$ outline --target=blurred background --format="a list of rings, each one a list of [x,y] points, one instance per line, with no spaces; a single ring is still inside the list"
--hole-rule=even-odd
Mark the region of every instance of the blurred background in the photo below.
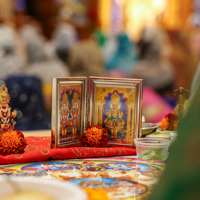
[[[173,94],[173,90],[182,87],[190,90],[199,63],[200,51],[200,0],[184,0],[180,1],[174,0],[0,0],[0,80],[5,82],[11,97],[10,106],[18,111],[16,129],[25,130],[51,129],[51,81],[53,77],[86,76],[99,76],[133,78],[142,78],[144,86],[143,95],[143,114],[147,122],[157,123],[167,114],[173,111],[176,104],[176,98]]]

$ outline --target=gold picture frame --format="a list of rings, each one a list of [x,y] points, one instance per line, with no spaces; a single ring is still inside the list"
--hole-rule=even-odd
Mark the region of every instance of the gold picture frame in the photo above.
[[[51,148],[56,148],[70,146],[76,146],[80,144],[80,136],[84,133],[85,129],[86,102],[87,84],[87,77],[71,77],[69,78],[53,78],[52,85],[52,105],[51,128],[51,136],[52,134]]]
[[[108,144],[114,146],[134,146],[134,138],[140,137],[141,118],[142,100],[142,79],[113,78],[89,77],[89,106],[88,125],[96,125],[100,126],[104,128],[108,131],[109,135],[109,140]]]

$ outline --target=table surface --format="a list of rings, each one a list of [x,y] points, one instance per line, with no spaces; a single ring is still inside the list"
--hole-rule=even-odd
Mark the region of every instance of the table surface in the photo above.
[[[142,161],[137,159],[136,156],[122,156],[118,157],[111,157],[97,158],[79,159],[57,160],[49,160],[44,162],[28,163],[17,165],[1,166],[0,172],[0,176],[21,177],[34,177],[38,179],[42,179],[59,181],[64,182],[69,182],[73,184],[78,185],[84,189],[85,187],[98,188],[104,188],[108,194],[113,199],[122,200],[128,200],[131,198],[136,199],[140,198],[145,199],[149,196],[151,189],[157,182],[159,179],[160,174],[161,174],[165,167],[162,163],[158,162],[148,161]],[[22,131],[25,137],[31,136],[42,137],[47,136],[51,136],[51,130],[40,130],[36,131]]]
[[[0,171],[0,176],[7,176],[11,178],[20,177],[20,181],[24,178],[31,178],[38,181],[42,180],[62,182],[63,184],[68,183],[72,184],[77,185],[83,189],[89,187],[95,189],[103,189],[107,192],[108,196],[114,200],[147,199],[151,191],[153,186],[158,182],[160,174],[164,171],[164,165],[158,165],[158,163],[152,163],[143,161],[128,157],[105,157],[103,158],[75,159],[65,160],[51,160],[40,162],[19,164],[17,165],[1,166]]]

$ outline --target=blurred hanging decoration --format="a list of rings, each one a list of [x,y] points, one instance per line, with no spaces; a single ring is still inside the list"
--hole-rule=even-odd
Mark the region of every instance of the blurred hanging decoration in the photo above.
[[[123,30],[124,16],[124,4],[126,0],[102,0],[100,1],[99,2],[98,10],[99,12],[99,18],[101,29],[104,32],[109,32],[111,31],[118,32],[122,30]]]
[[[4,155],[3,156],[11,154],[16,154],[23,153],[25,148],[27,145],[26,141],[22,132],[14,130],[14,127],[16,123],[14,120],[17,114],[17,112],[15,109],[12,113],[11,110],[11,109],[8,104],[10,101],[10,96],[7,88],[4,84],[0,89],[0,136],[0,155]]]
[[[81,0],[60,0],[62,7],[60,11],[60,17],[62,17],[62,19],[75,21],[79,21],[84,19],[86,14],[86,5],[85,7]]]
[[[18,11],[22,11],[26,9],[26,4],[25,0],[16,0],[15,3],[15,9]]]
[[[117,32],[121,31],[122,29],[123,31],[123,21],[124,9],[123,11],[124,0],[113,0],[112,3],[112,9],[111,14],[112,12],[112,17],[111,21],[112,20],[111,24],[112,30],[116,31]]]

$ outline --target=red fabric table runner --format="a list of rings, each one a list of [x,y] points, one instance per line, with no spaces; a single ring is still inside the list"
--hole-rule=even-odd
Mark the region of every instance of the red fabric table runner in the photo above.
[[[44,161],[48,159],[70,159],[79,158],[100,157],[122,156],[132,155],[136,155],[136,150],[135,148],[113,147],[98,148],[88,147],[73,147],[58,149],[52,149],[50,148],[51,142],[51,137],[36,137],[30,136],[32,137],[26,137],[27,144],[28,144],[25,150],[25,153],[21,154],[14,154],[6,156],[1,156],[0,154],[0,164],[8,164],[38,162]]]

